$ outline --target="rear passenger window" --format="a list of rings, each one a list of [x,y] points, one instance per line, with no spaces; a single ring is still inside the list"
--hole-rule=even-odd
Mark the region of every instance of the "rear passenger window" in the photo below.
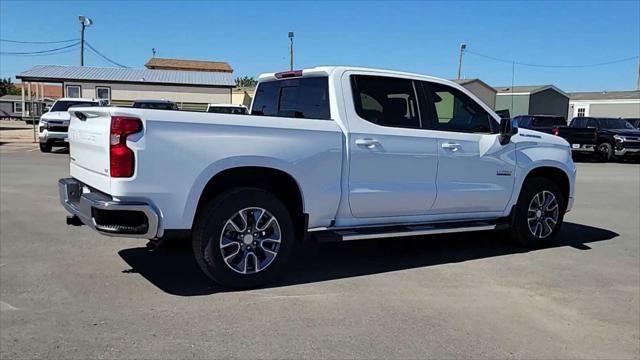
[[[302,78],[279,80],[263,82],[258,85],[252,109],[252,115],[316,119],[330,119],[330,113],[328,95],[328,77],[311,77],[309,78]]]
[[[434,122],[432,126],[437,130],[467,132],[489,133],[492,131],[491,124],[493,120],[485,110],[477,103],[462,92],[454,88],[444,85],[432,83],[424,83],[425,92],[429,93],[433,106]]]
[[[356,111],[360,117],[372,123],[382,126],[405,128],[420,128],[421,125],[413,82],[412,80],[388,77],[359,75],[352,75],[351,80]]]

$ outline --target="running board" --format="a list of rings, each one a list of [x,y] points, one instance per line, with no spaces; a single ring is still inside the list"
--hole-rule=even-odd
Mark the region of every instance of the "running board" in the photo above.
[[[326,242],[347,241],[383,238],[405,237],[454,233],[479,231],[496,230],[508,228],[509,224],[505,221],[500,222],[476,221],[471,222],[454,222],[431,224],[375,227],[345,228],[330,229],[308,233],[320,242]]]

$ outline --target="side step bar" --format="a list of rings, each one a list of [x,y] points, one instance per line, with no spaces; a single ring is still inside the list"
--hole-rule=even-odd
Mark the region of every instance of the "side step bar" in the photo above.
[[[455,222],[415,225],[403,225],[376,227],[346,228],[338,228],[312,232],[308,233],[317,241],[322,242],[350,241],[383,238],[387,238],[417,236],[465,232],[481,231],[505,229],[509,227],[508,221],[472,221],[470,222]]]

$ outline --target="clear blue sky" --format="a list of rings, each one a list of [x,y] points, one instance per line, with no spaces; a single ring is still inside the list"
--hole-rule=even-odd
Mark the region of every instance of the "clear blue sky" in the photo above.
[[[283,70],[288,67],[288,31],[295,31],[295,68],[322,65],[353,65],[389,68],[451,78],[456,76],[458,43],[466,41],[471,51],[527,63],[568,65],[599,63],[640,54],[640,1],[548,2],[308,2],[183,2],[159,1],[135,2],[51,1],[37,2],[0,0],[0,37],[4,39],[47,41],[79,38],[78,14],[85,14],[96,22],[86,33],[87,40],[107,56],[130,67],[141,68],[151,54],[151,48],[157,47],[159,57],[228,61],[233,67],[236,75],[256,76],[260,73]],[[552,83],[567,91],[622,90],[635,88],[638,61],[632,61],[594,68],[556,69],[516,66],[515,81],[519,85]],[[479,77],[493,86],[511,84],[511,65],[468,54],[464,58],[463,77]],[[0,56],[0,77],[11,77],[35,64],[79,64],[78,51],[66,54],[32,57]],[[61,45],[24,45],[1,42],[1,52],[32,51],[53,48]],[[85,65],[112,66],[89,52],[85,57]]]

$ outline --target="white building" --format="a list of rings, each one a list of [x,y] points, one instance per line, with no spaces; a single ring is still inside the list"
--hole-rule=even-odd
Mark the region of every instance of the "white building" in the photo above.
[[[176,102],[180,109],[205,111],[207,104],[212,103],[232,103],[232,89],[236,86],[231,71],[181,70],[150,69],[105,68],[82,66],[39,65],[17,75],[16,78],[27,84],[31,83],[36,88],[38,83],[61,83],[64,90],[64,97],[78,98],[107,99],[112,105],[123,106],[131,106],[135,100],[168,100]]]
[[[640,91],[636,91],[586,92],[579,92],[569,93],[570,97],[568,119],[579,116],[627,118],[640,118]]]

